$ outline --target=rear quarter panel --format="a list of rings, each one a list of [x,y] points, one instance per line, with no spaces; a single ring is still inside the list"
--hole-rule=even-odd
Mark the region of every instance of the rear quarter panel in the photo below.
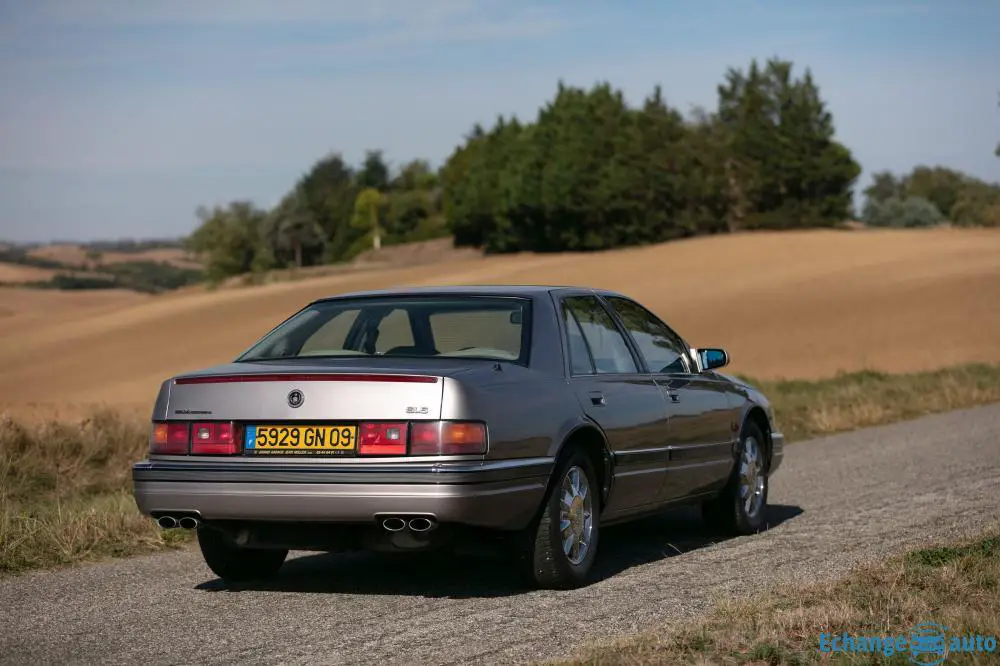
[[[579,405],[565,381],[561,378],[548,376],[526,368],[506,366],[503,371],[493,371],[501,377],[486,378],[476,375],[445,379],[441,414],[443,419],[469,419],[482,420],[487,423],[489,436],[488,459],[503,459],[545,457],[553,456],[559,444],[583,419]]]
[[[553,299],[547,293],[532,298],[532,326],[531,345],[528,367],[507,363],[497,365],[485,364],[462,375],[445,379],[441,413],[443,419],[481,419],[487,422],[489,433],[489,459],[505,459],[555,456],[561,444],[572,430],[588,422],[565,377],[563,351]]]

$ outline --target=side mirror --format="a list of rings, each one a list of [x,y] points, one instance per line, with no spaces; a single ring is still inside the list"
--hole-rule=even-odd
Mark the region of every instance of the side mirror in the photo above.
[[[723,367],[728,365],[730,359],[727,352],[723,349],[719,348],[703,348],[698,350],[698,354],[700,359],[703,370],[709,370]]]

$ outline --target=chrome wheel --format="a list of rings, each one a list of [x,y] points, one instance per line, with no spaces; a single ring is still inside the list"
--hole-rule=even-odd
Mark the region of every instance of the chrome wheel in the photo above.
[[[577,565],[584,561],[589,550],[593,531],[593,506],[592,495],[586,473],[578,466],[571,466],[563,477],[561,488],[560,515],[560,532],[564,554],[570,563]]]
[[[759,444],[756,438],[749,435],[744,441],[740,464],[739,481],[739,492],[744,511],[748,517],[755,517],[760,510],[763,503],[765,484],[765,476],[763,472],[763,461]]]

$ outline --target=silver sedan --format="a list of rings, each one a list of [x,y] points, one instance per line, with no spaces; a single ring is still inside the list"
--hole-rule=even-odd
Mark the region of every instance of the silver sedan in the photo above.
[[[163,383],[153,410],[149,457],[132,467],[137,506],[164,528],[195,528],[206,564],[223,580],[236,581],[275,575],[291,549],[329,551],[356,549],[413,550],[461,546],[499,537],[535,586],[565,588],[588,582],[603,526],[645,516],[675,504],[697,502],[712,527],[741,535],[759,531],[763,525],[769,478],[780,466],[784,444],[768,400],[755,388],[716,371],[729,362],[724,349],[692,347],[657,316],[625,295],[598,289],[538,286],[420,288],[348,294],[314,301],[284,321],[231,363],[173,377]]]

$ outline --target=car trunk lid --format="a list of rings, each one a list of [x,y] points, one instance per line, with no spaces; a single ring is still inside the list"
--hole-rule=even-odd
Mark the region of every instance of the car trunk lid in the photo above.
[[[443,376],[435,373],[371,368],[248,368],[246,364],[233,364],[219,369],[177,377],[170,385],[166,412],[169,419],[229,420],[260,423],[293,421],[314,422],[381,420],[440,419],[443,389]]]

